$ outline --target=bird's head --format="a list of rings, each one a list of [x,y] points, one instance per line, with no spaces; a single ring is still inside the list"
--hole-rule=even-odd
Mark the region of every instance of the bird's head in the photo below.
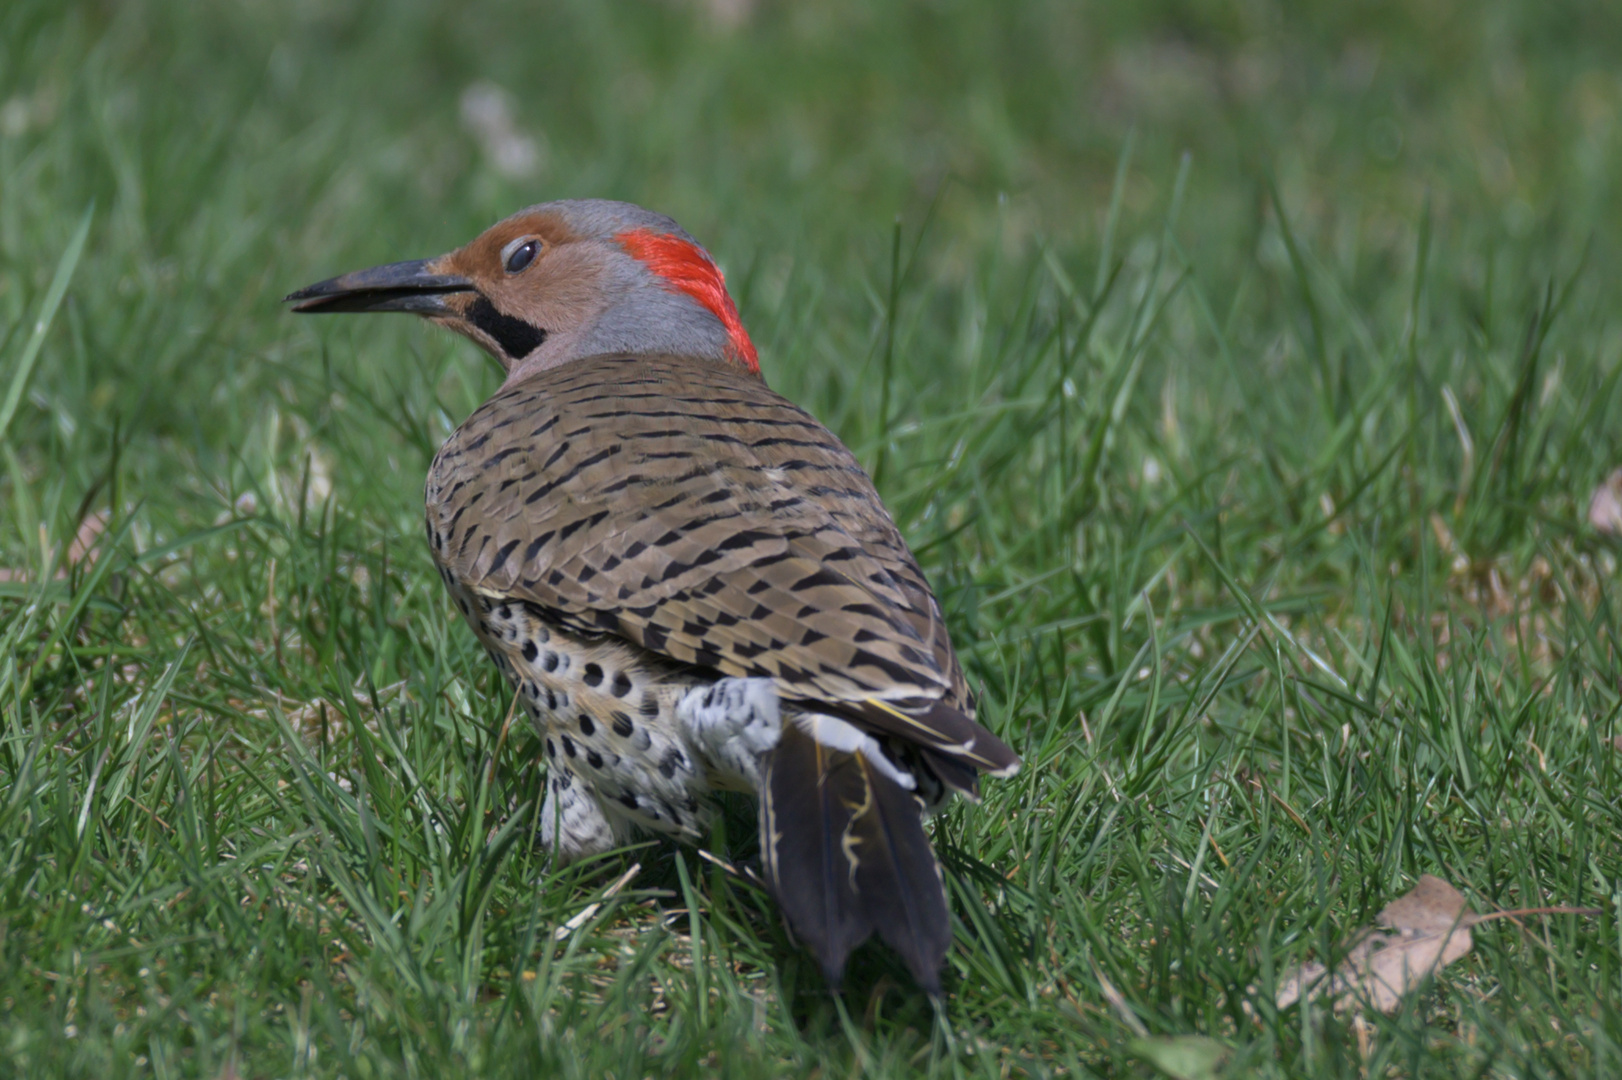
[[[536,205],[495,224],[462,248],[434,258],[395,263],[341,275],[287,295],[296,312],[404,311],[418,314],[469,337],[494,356],[513,378],[588,356],[622,352],[680,355],[734,364],[759,375],[756,352],[715,262],[675,221],[630,204],[601,200],[570,200]]]

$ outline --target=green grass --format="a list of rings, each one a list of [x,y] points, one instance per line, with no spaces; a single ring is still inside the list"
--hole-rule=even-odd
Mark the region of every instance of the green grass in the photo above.
[[[1130,1045],[1137,1035],[1211,1034],[1234,1048],[1227,1076],[1592,1077],[1622,1074],[1622,647],[1615,542],[1585,524],[1587,494],[1621,459],[1622,16],[1591,3],[1215,4],[766,3],[733,29],[686,3],[436,5],[345,0],[197,5],[10,0],[0,11],[0,493],[0,904],[0,1074],[24,1076],[560,1076],[1153,1075]],[[882,948],[859,953],[844,996],[831,999],[757,888],[684,850],[654,846],[556,873],[531,840],[541,784],[533,736],[501,730],[511,702],[443,596],[420,538],[420,481],[435,445],[499,380],[469,345],[404,318],[294,319],[277,298],[329,273],[446,250],[522,204],[569,194],[628,198],[676,215],[723,260],[772,385],[815,411],[867,461],[941,597],[988,722],[1026,756],[1026,771],[934,823],[959,922],[941,1020]],[[1448,878],[1481,910],[1552,903],[1603,911],[1479,927],[1474,951],[1387,1019],[1270,1007],[1281,968],[1326,957],[1425,872]],[[535,176],[503,178],[459,120],[458,95],[480,79],[503,85],[542,156]],[[754,848],[749,808],[734,805],[708,849],[746,863]],[[95,559],[66,559],[68,540],[106,514]],[[640,873],[557,940],[635,862]]]

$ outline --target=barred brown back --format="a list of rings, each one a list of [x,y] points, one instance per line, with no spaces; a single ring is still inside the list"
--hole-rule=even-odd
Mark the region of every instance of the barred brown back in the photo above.
[[[430,539],[437,561],[463,584],[541,603],[578,631],[616,634],[672,659],[729,674],[772,677],[784,698],[854,704],[873,698],[921,707],[940,700],[972,716],[972,707],[935,600],[863,470],[847,449],[815,419],[740,370],[677,357],[604,356],[547,371],[502,390],[469,418],[437,454],[427,482]]]

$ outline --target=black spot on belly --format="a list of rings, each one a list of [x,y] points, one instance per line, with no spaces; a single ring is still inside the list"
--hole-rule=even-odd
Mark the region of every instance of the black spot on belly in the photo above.
[[[668,779],[673,777],[678,769],[686,769],[687,761],[684,754],[680,748],[673,747],[665,753],[659,764],[659,772]]]
[[[587,763],[594,769],[601,769],[603,766],[603,760],[600,754],[596,750],[588,749],[586,755]]]
[[[615,734],[623,738],[628,738],[633,734],[634,725],[629,716],[617,710],[612,713],[612,728]]]
[[[579,719],[579,727],[582,734],[588,738],[594,735],[595,731],[595,725],[590,716],[582,714]]]
[[[533,641],[525,641],[521,648],[522,655],[526,661],[533,662],[536,658],[538,654],[538,649],[536,645]]]
[[[594,662],[586,664],[583,674],[583,680],[589,687],[598,687],[602,682],[605,675],[601,666]]]
[[[615,672],[611,687],[611,692],[614,696],[623,698],[632,690],[632,681],[624,671]]]
[[[567,734],[560,737],[565,754],[572,758],[577,755],[574,743]]]
[[[546,706],[549,712],[553,712],[557,711],[558,703],[554,690],[550,687],[545,687],[544,689],[546,700]]]
[[[556,755],[555,745],[552,739],[548,738],[545,744],[546,752],[549,758],[555,759]]]
[[[660,709],[658,697],[654,692],[648,691],[642,698],[640,709],[643,716],[651,719],[658,717]]]
[[[543,667],[546,672],[555,672],[559,665],[559,656],[556,652],[548,651],[543,660]]]
[[[617,798],[623,805],[632,810],[637,810],[639,805],[637,796],[633,793],[626,791],[619,794]]]

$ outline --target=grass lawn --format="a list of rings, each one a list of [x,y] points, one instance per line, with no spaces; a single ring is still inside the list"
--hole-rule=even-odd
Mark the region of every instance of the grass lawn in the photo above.
[[[1583,0],[1337,3],[610,0],[492,4],[6,0],[0,27],[0,1076],[121,1077],[1156,1076],[1153,1040],[1201,1034],[1222,1041],[1227,1063],[1188,1077],[1598,1077],[1622,1075],[1622,545],[1588,523],[1589,494],[1622,459],[1622,8]],[[434,447],[500,380],[471,345],[408,318],[292,318],[278,298],[330,273],[443,251],[532,201],[584,194],[630,199],[675,215],[722,260],[772,386],[815,411],[868,465],[941,598],[988,724],[1025,756],[1026,770],[933,822],[958,924],[939,1015],[882,947],[859,952],[842,996],[830,996],[757,887],[720,864],[754,858],[752,810],[732,804],[702,853],[655,843],[560,873],[532,841],[543,778],[533,735],[503,728],[512,701],[442,592],[421,537],[421,481]],[[1279,982],[1299,963],[1343,963],[1352,935],[1426,873],[1452,882],[1477,912],[1552,904],[1600,911],[1483,923],[1472,951],[1386,1015],[1275,1003]]]

